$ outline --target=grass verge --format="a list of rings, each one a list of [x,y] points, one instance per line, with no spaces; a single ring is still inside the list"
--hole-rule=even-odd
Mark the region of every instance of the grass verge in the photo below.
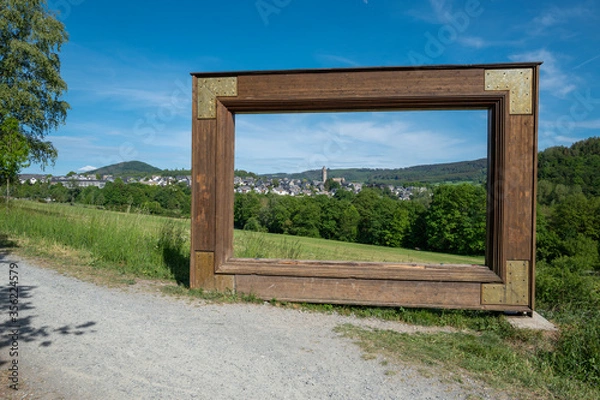
[[[600,398],[600,391],[596,386],[583,384],[579,381],[559,374],[547,363],[544,355],[552,351],[555,340],[539,333],[508,328],[499,331],[461,332],[455,333],[405,334],[386,330],[366,329],[350,325],[341,325],[336,329],[338,333],[353,340],[361,347],[367,358],[381,357],[385,359],[419,366],[451,380],[461,382],[464,376],[474,377],[507,394],[508,398],[533,399],[575,399],[590,400]]]

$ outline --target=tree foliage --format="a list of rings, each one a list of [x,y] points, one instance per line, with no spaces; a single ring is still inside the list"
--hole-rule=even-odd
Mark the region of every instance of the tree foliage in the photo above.
[[[485,251],[486,223],[486,190],[480,185],[463,184],[459,185],[441,185],[435,190],[432,201],[429,194],[410,201],[400,200],[387,191],[376,188],[365,188],[357,194],[340,188],[333,197],[322,195],[307,197],[280,196],[273,194],[262,195],[252,192],[235,195],[234,208],[234,223],[236,228],[321,238],[392,247],[407,247],[470,255],[483,255]]]
[[[60,63],[59,54],[62,44],[67,41],[67,34],[63,24],[54,17],[44,0],[0,0],[0,124],[12,117],[18,122],[18,130],[26,138],[29,151],[28,157],[30,161],[44,166],[53,162],[57,156],[57,152],[51,142],[44,140],[47,134],[64,123],[69,105],[60,98],[68,88],[60,75]]]
[[[438,187],[434,192],[431,204],[426,217],[427,227],[428,247],[433,250],[458,254],[480,254],[485,252],[486,216],[486,191],[483,187],[466,184],[456,185],[446,185]]]
[[[27,166],[29,147],[26,138],[18,131],[18,121],[13,118],[9,118],[1,122],[0,129],[0,180],[9,182],[14,179],[21,168]]]
[[[564,191],[571,187],[577,186],[586,196],[600,196],[600,156],[600,137],[592,137],[575,143],[570,147],[559,146],[549,148],[539,153],[539,176],[540,182],[545,181],[557,188],[556,189]],[[544,188],[547,192],[548,183],[544,183]],[[554,202],[562,200],[554,198]],[[563,187],[559,189],[557,185],[562,185]]]

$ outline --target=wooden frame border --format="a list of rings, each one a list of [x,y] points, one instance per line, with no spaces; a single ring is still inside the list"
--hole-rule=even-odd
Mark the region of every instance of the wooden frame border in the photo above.
[[[540,62],[457,66],[397,67],[313,70],[193,73],[192,164],[192,208],[190,286],[210,290],[230,289],[255,295],[264,299],[328,303],[519,311],[531,314],[534,308],[538,87]],[[248,113],[398,110],[402,109],[487,109],[489,114],[488,199],[486,266],[456,265],[425,265],[390,263],[244,259],[233,258],[233,200],[235,113]]]

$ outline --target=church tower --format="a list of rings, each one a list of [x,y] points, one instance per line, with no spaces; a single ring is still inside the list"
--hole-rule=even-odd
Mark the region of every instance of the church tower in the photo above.
[[[324,184],[327,180],[327,168],[324,166],[323,165],[322,172],[322,180]]]

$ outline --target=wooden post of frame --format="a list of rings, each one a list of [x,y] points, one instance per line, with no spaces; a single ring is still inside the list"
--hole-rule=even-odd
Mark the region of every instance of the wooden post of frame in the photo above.
[[[534,308],[536,186],[539,62],[523,63],[455,66],[402,67],[212,73],[193,73],[192,158],[192,222],[190,286],[214,290],[230,289],[268,299],[309,302],[516,311],[532,313]],[[489,120],[487,245],[485,266],[441,264],[427,265],[392,263],[256,259],[233,258],[233,188],[235,113],[302,112],[372,110],[408,110],[412,109],[488,109]]]

